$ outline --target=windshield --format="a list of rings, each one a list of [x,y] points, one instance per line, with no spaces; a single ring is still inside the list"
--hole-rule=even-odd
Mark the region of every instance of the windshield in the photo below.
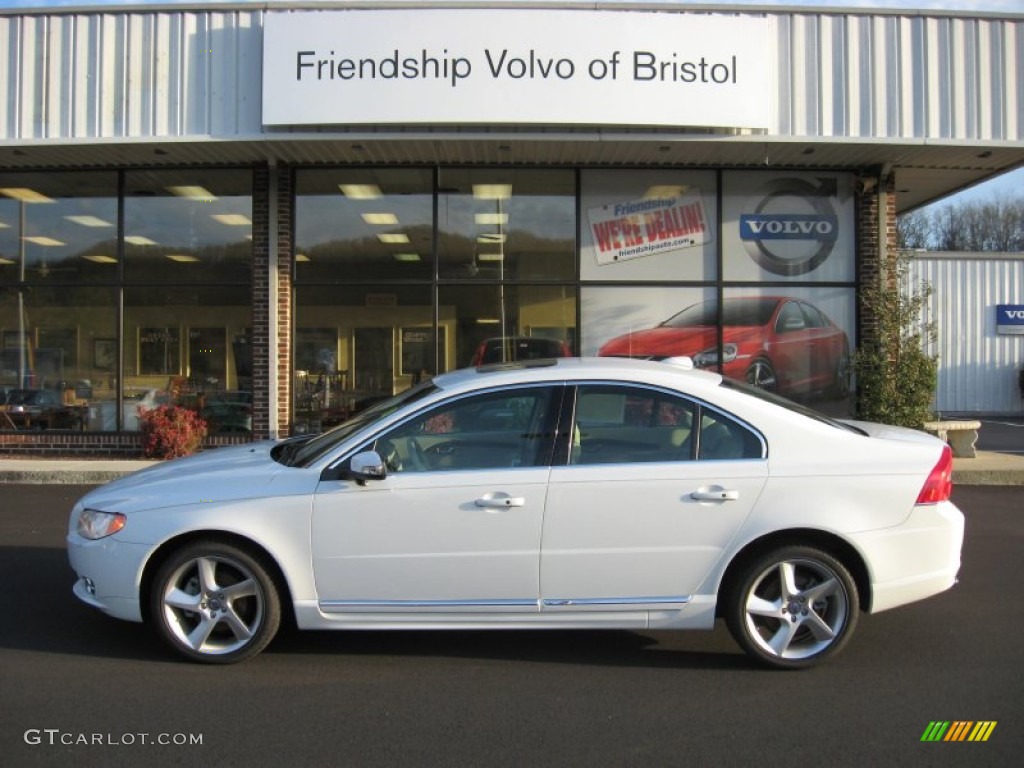
[[[275,455],[275,459],[285,465],[303,467],[308,466],[335,448],[339,444],[371,423],[387,416],[408,404],[416,401],[438,390],[432,382],[427,381],[386,400],[382,401],[326,432],[307,440],[286,444],[280,453]]]
[[[752,385],[734,380],[725,378],[720,382],[722,387],[739,391],[761,400],[784,408],[791,411],[842,430],[854,432],[858,434],[865,434],[863,431],[850,424],[832,418],[814,409]]]
[[[768,324],[779,300],[775,298],[743,298],[728,298],[722,304],[722,326],[762,326]],[[718,322],[718,308],[716,302],[710,301],[692,305],[662,323],[663,326],[680,328],[689,327],[716,326]]]

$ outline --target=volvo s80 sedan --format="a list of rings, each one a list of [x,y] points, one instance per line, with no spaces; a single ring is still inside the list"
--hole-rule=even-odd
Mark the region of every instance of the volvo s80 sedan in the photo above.
[[[946,444],[922,432],[872,424],[835,421],[769,393],[693,368],[689,360],[566,359],[498,364],[444,374],[388,400],[318,436],[218,449],[141,471],[88,493],[72,509],[67,541],[77,597],[114,617],[151,623],[175,651],[192,660],[227,664],[249,658],[268,646],[285,616],[304,629],[711,629],[720,616],[749,656],[773,667],[811,666],[838,653],[851,637],[859,618],[940,593],[953,585],[960,565],[964,517],[950,501],[952,459]]]

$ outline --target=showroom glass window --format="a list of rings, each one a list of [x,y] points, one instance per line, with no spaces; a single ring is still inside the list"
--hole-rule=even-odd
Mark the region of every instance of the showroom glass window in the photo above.
[[[575,347],[576,309],[575,172],[519,169],[337,169],[301,169],[296,176],[295,274],[296,294],[294,353],[295,430],[316,430],[435,374],[481,362],[570,354]]]
[[[118,176],[112,172],[4,173],[0,180],[0,430],[102,429],[98,403],[113,402],[116,389],[116,283],[118,279]]]
[[[248,337],[251,324],[251,212],[252,176],[249,170],[189,170],[2,174],[0,184],[0,387],[59,392],[60,399],[49,411],[38,419],[19,416],[0,417],[0,428],[67,429],[106,431],[138,429],[138,408],[174,402],[203,411],[208,402],[251,400]],[[210,420],[211,431],[246,431],[252,404],[235,407],[231,419]],[[119,221],[119,202],[123,198],[123,229]]]
[[[368,169],[336,168],[300,170],[296,178],[295,276],[296,296],[293,354],[294,432],[314,432],[338,423],[354,413],[436,372],[436,355],[446,356],[445,341],[435,342],[432,280],[434,272],[433,173],[431,169]]]
[[[193,408],[206,419],[212,433],[251,433],[251,351],[252,172],[247,170],[184,169],[135,171],[125,173],[124,234],[124,328],[122,342],[124,366],[124,428],[136,429],[138,421],[132,402],[171,402]]]

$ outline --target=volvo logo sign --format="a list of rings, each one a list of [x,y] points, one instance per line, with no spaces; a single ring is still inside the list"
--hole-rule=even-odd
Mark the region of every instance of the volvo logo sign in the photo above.
[[[838,237],[838,217],[832,203],[838,190],[835,178],[824,178],[813,181],[796,178],[781,178],[766,184],[760,194],[751,197],[739,219],[740,237],[748,253],[755,262],[771,273],[784,276],[796,276],[808,273],[820,266],[832,252]]]

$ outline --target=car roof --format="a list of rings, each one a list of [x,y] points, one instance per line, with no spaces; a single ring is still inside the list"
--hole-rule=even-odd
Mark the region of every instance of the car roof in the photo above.
[[[627,382],[639,382],[694,390],[715,388],[723,378],[717,374],[685,367],[677,361],[652,361],[612,357],[586,358],[552,358],[493,364],[453,371],[434,377],[434,384],[445,391],[478,389],[485,387],[569,380],[619,380]]]

